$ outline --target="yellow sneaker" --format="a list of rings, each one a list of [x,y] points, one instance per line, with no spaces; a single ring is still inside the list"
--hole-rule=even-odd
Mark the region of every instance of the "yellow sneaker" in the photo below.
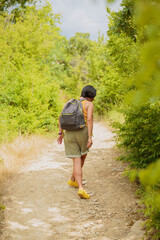
[[[78,196],[79,194],[80,198],[89,199],[90,197],[90,195],[86,193],[86,191],[82,189],[79,189],[78,192]]]
[[[69,181],[68,179],[68,183],[67,181],[68,185],[72,186],[76,188],[78,188],[78,183],[75,181],[77,180],[73,181],[70,179]]]

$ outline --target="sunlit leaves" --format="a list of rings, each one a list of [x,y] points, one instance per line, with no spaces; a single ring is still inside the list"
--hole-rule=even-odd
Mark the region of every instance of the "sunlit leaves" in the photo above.
[[[33,0],[0,0],[0,11],[2,11],[6,10],[11,7],[13,7],[11,8],[16,7],[17,9],[17,5],[21,5],[19,6],[24,7],[26,3],[32,3],[35,1]]]
[[[123,8],[119,11],[110,13],[110,21],[108,34],[109,36],[113,34],[113,33],[118,35],[118,36],[123,32],[133,40],[136,41],[137,34],[137,30],[135,20],[134,14],[135,6],[134,8],[135,2],[135,0],[123,0],[121,6],[123,6]]]
[[[12,15],[0,18],[1,23],[0,32],[0,48],[1,56],[0,61],[1,69],[0,82],[1,90],[0,99],[2,116],[3,116],[1,128],[1,135],[3,138],[3,133],[7,133],[9,136],[17,133],[20,131],[22,133],[40,131],[50,131],[53,127],[55,123],[54,118],[57,118],[59,110],[59,106],[58,95],[59,87],[56,80],[54,82],[54,76],[51,75],[50,66],[48,57],[54,47],[56,42],[60,40],[59,29],[56,24],[60,17],[52,13],[50,5],[46,5],[42,8],[36,9],[36,7],[27,7],[21,17],[17,18],[15,23],[10,22]]]

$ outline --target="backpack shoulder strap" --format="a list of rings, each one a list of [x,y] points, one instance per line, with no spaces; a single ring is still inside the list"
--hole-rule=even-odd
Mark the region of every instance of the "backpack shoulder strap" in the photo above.
[[[85,100],[87,99],[85,98],[79,99],[80,103],[81,102]]]

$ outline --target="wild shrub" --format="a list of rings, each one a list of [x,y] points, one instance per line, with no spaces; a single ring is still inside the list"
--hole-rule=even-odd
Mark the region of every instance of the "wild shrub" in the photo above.
[[[129,155],[127,157],[128,161],[130,161],[132,166],[139,168],[145,167],[150,163],[155,162],[160,156],[160,113],[159,102],[151,104],[149,103],[142,106],[136,106],[129,108],[125,111],[125,120],[123,124],[118,123],[113,125],[117,128],[117,141],[119,142],[119,146],[123,146],[129,151]]]
[[[157,162],[151,164],[145,169],[140,171],[139,176],[140,181],[142,185],[144,188],[143,198],[143,202],[146,206],[146,209],[144,209],[144,212],[147,217],[149,217],[147,221],[147,225],[148,229],[151,229],[153,226],[155,230],[156,229],[155,233],[155,237],[152,238],[155,239],[159,239],[160,235],[160,160],[157,160]]]

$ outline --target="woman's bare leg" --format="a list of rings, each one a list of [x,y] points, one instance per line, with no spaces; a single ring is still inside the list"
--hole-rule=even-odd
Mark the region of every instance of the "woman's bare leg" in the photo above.
[[[82,179],[82,171],[81,162],[81,158],[73,158],[73,174],[77,183],[78,183],[79,188],[82,188],[83,190]]]
[[[83,167],[85,160],[87,156],[87,154],[83,155],[81,157],[81,167]]]
[[[83,155],[81,157],[81,167],[83,167],[85,160],[87,156],[87,154]],[[71,180],[74,181],[75,181],[74,170],[73,171],[71,176]],[[74,166],[73,167],[74,169]]]
[[[78,189],[78,194],[80,198],[89,199],[90,197],[90,195],[86,193],[87,192],[83,189],[82,180],[82,160],[84,165],[84,161],[86,156],[82,158],[81,157],[77,158],[73,158],[73,174],[77,183],[78,183],[79,191]]]

